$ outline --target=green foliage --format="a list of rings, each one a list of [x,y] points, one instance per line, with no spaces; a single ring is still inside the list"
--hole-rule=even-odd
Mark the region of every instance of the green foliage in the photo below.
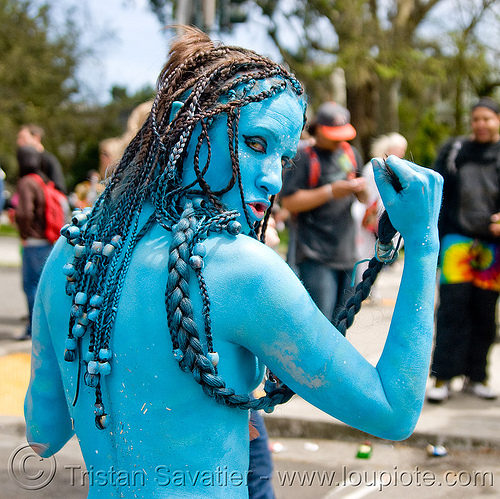
[[[59,110],[78,89],[75,73],[77,67],[79,54],[77,42],[78,32],[69,20],[65,26],[57,30],[51,25],[50,8],[46,5],[36,9],[30,1],[0,0],[0,52],[3,56],[0,60],[0,124],[2,131],[0,138],[1,161],[7,173],[12,174],[15,169],[14,153],[16,134],[21,123],[34,122],[49,128],[58,120]]]
[[[98,167],[98,145],[101,140],[123,134],[130,112],[139,104],[152,98],[155,89],[146,87],[129,96],[125,88],[116,87],[111,90],[112,101],[107,105],[89,104],[82,101],[78,93],[79,87],[76,75],[78,67],[91,52],[88,48],[82,47],[80,41],[81,33],[77,23],[68,13],[64,22],[55,23],[52,18],[50,4],[35,8],[34,2],[26,0],[0,0],[0,128],[0,162],[7,175],[10,185],[15,185],[17,166],[15,156],[17,131],[22,123],[35,123],[43,127],[46,133],[43,143],[47,149],[55,154],[61,161],[69,188],[87,177],[87,172]]]

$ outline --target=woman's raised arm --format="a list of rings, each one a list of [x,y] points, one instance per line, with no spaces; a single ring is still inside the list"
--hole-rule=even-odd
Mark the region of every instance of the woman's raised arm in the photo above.
[[[393,440],[404,439],[412,432],[421,410],[432,345],[435,278],[438,247],[437,222],[441,195],[442,181],[438,174],[391,156],[387,162],[401,182],[403,188],[398,194],[391,185],[382,163],[375,162],[376,180],[394,226],[399,230],[405,239],[405,266],[399,294],[385,347],[377,366],[373,367],[327,320],[312,301],[303,286],[279,256],[255,241],[242,237],[232,245],[212,244],[207,258],[214,260],[206,266],[207,283],[212,295],[233,296],[231,302],[219,301],[213,302],[212,315],[214,330],[227,332],[227,340],[237,342],[250,350],[299,395],[326,412],[348,424],[367,432]],[[232,257],[235,263],[228,266],[227,261]]]

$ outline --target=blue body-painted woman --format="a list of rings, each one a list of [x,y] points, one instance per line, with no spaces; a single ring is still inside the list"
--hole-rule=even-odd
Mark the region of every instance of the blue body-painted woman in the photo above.
[[[65,228],[46,265],[35,304],[31,381],[25,404],[28,441],[42,457],[56,453],[76,432],[88,470],[93,472],[89,497],[140,497],[247,498],[246,479],[248,464],[248,408],[269,408],[290,398],[292,390],[324,411],[354,427],[388,439],[404,439],[412,432],[421,410],[432,343],[433,301],[438,244],[437,225],[442,179],[433,172],[391,156],[387,161],[402,186],[395,190],[382,161],[374,161],[375,178],[391,220],[405,240],[405,265],[399,294],[384,351],[375,367],[368,363],[319,311],[293,272],[276,253],[255,239],[272,199],[280,191],[282,169],[294,157],[303,125],[305,102],[300,84],[285,69],[251,52],[229,47],[216,47],[200,33],[191,30],[171,47],[171,56],[159,80],[159,90],[149,118],[129,147],[92,212],[75,214],[72,225]],[[248,395],[261,381],[265,364],[284,385],[272,378],[266,383],[268,395],[259,401]]]

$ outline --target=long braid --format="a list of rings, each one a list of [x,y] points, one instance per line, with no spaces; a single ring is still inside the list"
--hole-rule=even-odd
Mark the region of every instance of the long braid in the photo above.
[[[395,248],[392,241],[398,231],[393,227],[386,210],[381,215],[378,225],[378,237],[376,245],[376,254],[369,262],[368,268],[363,273],[361,282],[357,285],[354,293],[348,300],[345,305],[336,316],[334,323],[338,330],[344,335],[349,327],[353,324],[355,316],[361,308],[361,304],[370,294],[371,288],[380,272],[385,265],[392,264],[398,256],[398,250],[399,242]],[[400,192],[402,188],[400,181],[384,161],[385,173],[396,192]]]

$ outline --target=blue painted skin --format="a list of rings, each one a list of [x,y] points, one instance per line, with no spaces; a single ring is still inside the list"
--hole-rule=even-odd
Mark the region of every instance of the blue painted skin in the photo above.
[[[78,363],[63,361],[71,298],[65,294],[65,279],[61,269],[72,258],[72,247],[62,238],[58,241],[46,265],[35,304],[33,342],[32,375],[25,405],[28,441],[39,454],[46,457],[56,453],[76,432],[92,483],[88,497],[141,497],[246,498],[245,480],[248,463],[248,412],[220,405],[206,395],[190,374],[181,371],[172,355],[164,302],[170,233],[155,225],[136,247],[126,279],[110,346],[113,353],[111,374],[104,379],[104,402],[112,420],[108,428],[99,431],[94,424],[94,391],[81,383],[78,401],[74,407]],[[248,236],[212,235],[204,242],[207,249],[204,272],[210,298],[214,349],[220,354],[219,373],[237,393],[248,393],[260,383],[264,364],[304,399],[344,422],[369,433],[395,441],[409,437],[421,412],[432,344],[435,273],[438,248],[437,222],[443,180],[435,173],[391,155],[386,161],[401,181],[404,190],[396,194],[379,159],[373,161],[377,186],[394,225],[405,239],[405,261],[402,282],[385,348],[376,367],[367,362],[319,311],[294,273],[274,251]],[[264,203],[281,189],[281,168],[295,153],[302,127],[303,103],[289,91],[262,102],[242,107],[239,134],[239,153],[245,201]],[[226,184],[230,169],[225,119],[218,118],[211,131],[213,160],[206,178],[215,189]],[[190,283],[197,324],[202,324],[201,299],[195,278]],[[242,211],[239,193],[236,187],[222,198],[229,207]],[[187,183],[193,147],[184,164]],[[252,221],[261,219],[261,212],[249,208]],[[153,208],[147,206],[141,216],[145,221]],[[82,351],[86,350],[88,339],[84,337]]]

